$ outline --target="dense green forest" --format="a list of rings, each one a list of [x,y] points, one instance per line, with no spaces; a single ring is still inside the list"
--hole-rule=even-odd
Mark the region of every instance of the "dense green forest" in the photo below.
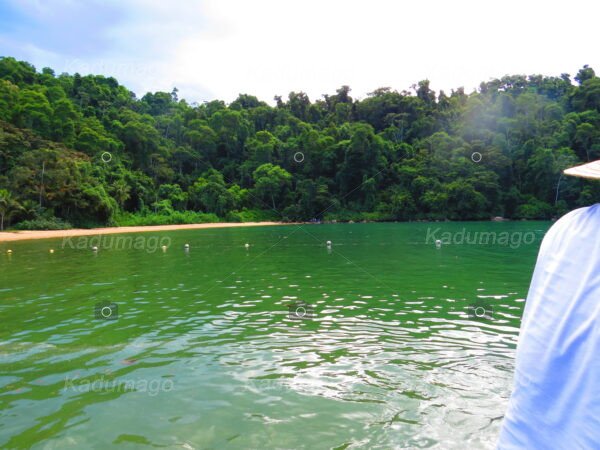
[[[3,56],[0,60],[0,216],[2,228],[55,228],[72,226],[125,225],[215,221],[282,220],[476,220],[499,216],[516,219],[546,219],[560,215],[570,209],[600,201],[600,185],[560,176],[565,167],[600,158],[600,80],[587,65],[572,80],[567,73],[557,77],[515,75],[481,83],[478,91],[468,94],[461,87],[449,93],[431,91],[428,80],[421,81],[409,92],[380,87],[361,100],[352,99],[348,85],[313,102],[302,92],[291,92],[286,99],[275,96],[275,107],[245,93],[228,105],[218,100],[195,105],[178,98],[178,91],[149,93],[139,99],[113,77],[56,74],[49,67],[38,72],[31,64]]]

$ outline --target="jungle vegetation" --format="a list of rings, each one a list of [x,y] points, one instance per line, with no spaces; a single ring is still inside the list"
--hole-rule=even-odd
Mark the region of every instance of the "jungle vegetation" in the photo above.
[[[6,56],[0,59],[0,227],[39,229],[76,226],[131,225],[217,221],[281,220],[286,221],[331,220],[343,221],[486,220],[497,215],[513,219],[550,219],[577,207],[600,201],[600,184],[560,177],[563,168],[600,158],[600,80],[587,65],[571,76],[511,75],[484,82],[471,94],[460,87],[448,93],[432,91],[428,80],[420,81],[406,92],[380,87],[361,100],[353,99],[349,86],[341,86],[335,93],[311,100],[304,92],[290,92],[287,97],[275,97],[273,106],[245,93],[229,104],[218,100],[197,104],[178,98],[178,91],[148,93],[139,98],[114,78],[99,75],[57,74],[49,67],[38,71],[31,64]]]

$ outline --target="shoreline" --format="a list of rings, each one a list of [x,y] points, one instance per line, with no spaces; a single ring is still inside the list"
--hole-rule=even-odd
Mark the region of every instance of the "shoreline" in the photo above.
[[[71,237],[84,236],[90,236],[112,234],[137,233],[145,232],[168,231],[216,228],[246,227],[288,225],[292,223],[274,222],[220,222],[218,223],[184,224],[168,225],[132,226],[83,229],[49,230],[31,230],[0,232],[0,243],[5,242]]]
[[[0,243],[20,241],[85,236],[90,236],[114,234],[137,233],[163,231],[170,231],[198,229],[266,226],[312,224],[312,222],[276,222],[267,221],[263,222],[224,222],[189,224],[159,225],[126,226],[116,227],[107,227],[86,229],[76,228],[61,230],[24,230],[6,231],[0,232]],[[349,224],[360,223],[432,223],[430,224],[453,222],[516,222],[516,220],[506,219],[498,217],[490,220],[462,221],[419,220],[411,221],[365,221],[361,222],[347,221],[337,221],[319,222],[322,224],[340,224],[345,223]],[[521,221],[549,221],[544,219],[525,220]],[[553,218],[551,222],[557,220]]]

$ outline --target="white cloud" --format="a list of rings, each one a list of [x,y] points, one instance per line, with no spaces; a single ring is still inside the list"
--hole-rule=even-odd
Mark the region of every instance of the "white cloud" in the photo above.
[[[327,0],[280,1],[274,0],[210,0],[205,3],[203,11],[212,29],[189,34],[176,44],[170,64],[172,79],[190,86],[200,82],[216,97],[231,101],[241,92],[254,94],[270,102],[275,94],[285,95],[292,90],[304,90],[314,99],[345,84],[351,85],[355,96],[362,96],[378,87],[387,86],[402,90],[425,78],[430,78],[433,88],[448,90],[464,85],[469,90],[477,87],[480,82],[509,73],[539,73],[554,75],[567,71],[573,74],[585,63],[598,66],[594,20],[595,14],[581,14],[582,7],[575,10],[565,9],[563,2],[527,2],[511,0],[502,2],[440,1],[417,2],[374,0],[369,1]]]
[[[508,0],[501,2],[459,0],[451,2],[440,0],[419,1],[391,0],[224,0],[153,2],[137,0],[128,2],[112,2],[111,6],[121,8],[122,18],[102,30],[89,30],[108,37],[113,46],[101,55],[81,55],[81,61],[111,74],[140,95],[149,90],[170,90],[174,85],[180,89],[180,96],[194,102],[219,98],[230,102],[240,93],[248,93],[270,102],[275,94],[286,96],[291,90],[307,92],[313,100],[346,84],[351,86],[354,97],[363,97],[372,90],[385,85],[402,91],[423,78],[431,79],[432,88],[449,90],[463,85],[469,92],[483,81],[509,73],[559,75],[565,71],[573,74],[586,63],[600,71],[595,22],[598,8],[594,1],[579,1],[576,8],[566,9],[564,2]]]

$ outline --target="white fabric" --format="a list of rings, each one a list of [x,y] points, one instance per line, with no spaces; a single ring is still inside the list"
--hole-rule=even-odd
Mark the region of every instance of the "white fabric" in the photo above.
[[[600,449],[600,204],[571,212],[559,220],[548,232],[542,243],[527,299],[518,343],[513,393],[504,420],[497,449],[550,449],[555,450]]]

